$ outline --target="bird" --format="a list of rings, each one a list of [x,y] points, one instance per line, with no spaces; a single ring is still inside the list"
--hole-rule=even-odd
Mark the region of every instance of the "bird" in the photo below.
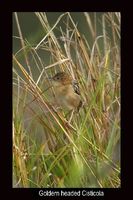
[[[59,72],[54,75],[54,76],[50,78],[52,84],[55,92],[55,97],[57,101],[57,102],[61,107],[70,111],[75,112],[73,111],[79,112],[80,107],[81,109],[82,103],[81,96],[78,83],[76,79],[75,81],[72,77],[72,76],[65,72]]]

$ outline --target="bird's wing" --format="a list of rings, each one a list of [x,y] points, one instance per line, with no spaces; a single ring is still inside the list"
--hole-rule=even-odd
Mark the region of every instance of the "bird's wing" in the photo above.
[[[73,88],[76,94],[77,93],[79,96],[80,94],[79,85],[77,81],[75,80],[73,80],[72,83]]]

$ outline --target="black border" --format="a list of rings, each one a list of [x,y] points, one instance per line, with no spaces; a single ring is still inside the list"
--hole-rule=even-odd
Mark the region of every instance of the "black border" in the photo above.
[[[6,187],[8,189],[12,183],[11,175],[12,163],[12,66],[12,45],[11,41],[12,29],[12,20],[11,22],[12,17],[11,13],[8,13],[6,17],[4,12],[0,12],[0,18],[1,30],[0,34],[1,52],[0,67],[1,65],[1,73],[0,84],[1,88],[0,103],[1,107],[0,118],[0,130],[1,134],[0,135],[2,136],[0,140],[0,149],[1,159],[0,176],[2,181],[1,182],[1,189]]]
[[[91,12],[92,11],[102,12],[103,11],[119,11],[126,8],[125,7],[124,5],[124,1],[118,0],[81,0],[76,1],[68,0],[55,0],[57,1],[49,0],[44,0],[46,1],[38,0],[39,1],[34,0],[22,1],[18,1],[12,0],[11,2],[6,0],[1,3],[1,8],[2,6],[5,7],[7,9],[10,9],[10,11],[14,11],[21,12],[26,11],[42,11],[49,12],[47,11],[55,12],[53,11],[60,12],[59,11],[63,12],[68,11],[77,11],[77,12],[87,11]],[[129,2],[125,2],[126,3],[130,4],[129,3]],[[8,8],[7,7],[8,5]]]
[[[0,130],[2,137],[0,140],[0,154],[1,162],[0,168],[1,186],[0,190],[1,190],[0,196],[3,192],[4,197],[9,196],[15,199],[22,198],[26,197],[30,199],[39,199],[38,193],[40,189],[24,188],[12,188],[12,132],[12,66],[12,12],[17,11],[17,12],[29,11],[33,12],[34,11],[82,11],[117,11],[121,12],[122,18],[122,41],[121,46],[122,52],[121,56],[122,64],[121,72],[122,76],[121,81],[121,87],[123,92],[121,92],[121,99],[122,107],[124,107],[125,101],[128,108],[127,101],[127,97],[129,101],[130,97],[128,98],[128,90],[124,89],[123,85],[127,84],[127,79],[124,78],[130,76],[127,72],[128,66],[130,65],[130,61],[127,57],[127,51],[125,54],[125,49],[129,49],[129,44],[131,43],[127,44],[127,37],[128,31],[126,31],[128,18],[125,11],[122,11],[126,8],[123,6],[121,1],[114,1],[115,3],[113,5],[111,0],[102,1],[98,0],[93,0],[93,5],[88,3],[86,0],[85,3],[81,2],[83,4],[79,6],[79,2],[75,2],[74,8],[70,8],[71,2],[67,1],[59,3],[53,4],[53,2],[49,5],[46,4],[50,1],[41,2],[40,4],[36,2],[34,9],[26,2],[18,2],[14,7],[14,3],[8,3],[5,5],[11,7],[7,13],[7,6],[5,10],[3,4],[1,6],[1,10],[3,7],[3,12],[0,13],[1,27],[0,38],[2,39],[1,48],[1,73],[1,79],[0,77],[1,85],[1,109],[0,126],[2,126]],[[130,185],[126,185],[128,181],[127,174],[131,172],[129,172],[126,167],[132,161],[126,162],[126,157],[130,159],[132,149],[127,155],[127,146],[124,141],[129,141],[130,136],[128,135],[127,130],[123,121],[123,117],[129,120],[130,119],[129,112],[125,111],[125,107],[121,112],[122,117],[121,128],[122,129],[121,134],[122,139],[121,144],[122,162],[122,172],[121,176],[122,180],[121,188],[116,189],[92,189],[95,191],[101,190],[105,193],[104,197],[108,198],[112,197],[116,198],[121,196],[122,197]],[[61,8],[62,4],[63,3],[64,8]],[[127,182],[124,185],[124,179]],[[59,189],[51,189],[54,191]],[[72,189],[70,188],[69,190],[74,190],[74,188]],[[91,191],[91,188],[87,189]],[[67,190],[69,189],[61,189],[63,190]],[[43,196],[39,198],[44,198]]]

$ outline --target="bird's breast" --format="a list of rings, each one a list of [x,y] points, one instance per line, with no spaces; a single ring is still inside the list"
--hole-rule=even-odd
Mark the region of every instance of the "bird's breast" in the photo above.
[[[62,86],[57,88],[56,93],[56,98],[58,102],[58,104],[62,105],[61,106],[70,110],[75,109],[79,106],[81,100],[80,95],[76,94],[74,90],[72,85],[71,85],[64,87]]]

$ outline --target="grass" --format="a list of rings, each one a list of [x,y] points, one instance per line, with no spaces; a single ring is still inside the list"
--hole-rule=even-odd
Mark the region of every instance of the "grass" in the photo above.
[[[90,17],[89,13],[83,13],[83,19],[87,23],[86,29],[90,34],[92,39],[91,41],[93,45],[91,47],[85,36],[81,33],[69,12],[61,14],[53,26],[50,25],[46,13],[42,13],[36,12],[35,14],[44,31],[44,37],[36,44],[30,44],[23,36],[18,15],[14,13],[19,35],[18,37],[14,36],[16,40],[20,40],[21,47],[17,52],[13,54],[13,187],[43,188],[68,188],[72,187],[101,188],[117,188],[121,186],[120,175],[120,79],[120,13],[114,13],[110,12],[101,14],[101,18],[94,12],[94,20]],[[81,94],[84,104],[79,113],[74,115],[69,126],[65,115],[65,111],[57,109],[54,103],[54,91],[47,78],[55,74],[58,71],[65,71],[70,73],[79,83]],[[40,56],[40,52],[47,56],[48,64]],[[59,25],[61,22],[65,24],[65,32]],[[101,34],[98,34],[98,23],[100,24]],[[55,36],[58,30],[60,37]]]

